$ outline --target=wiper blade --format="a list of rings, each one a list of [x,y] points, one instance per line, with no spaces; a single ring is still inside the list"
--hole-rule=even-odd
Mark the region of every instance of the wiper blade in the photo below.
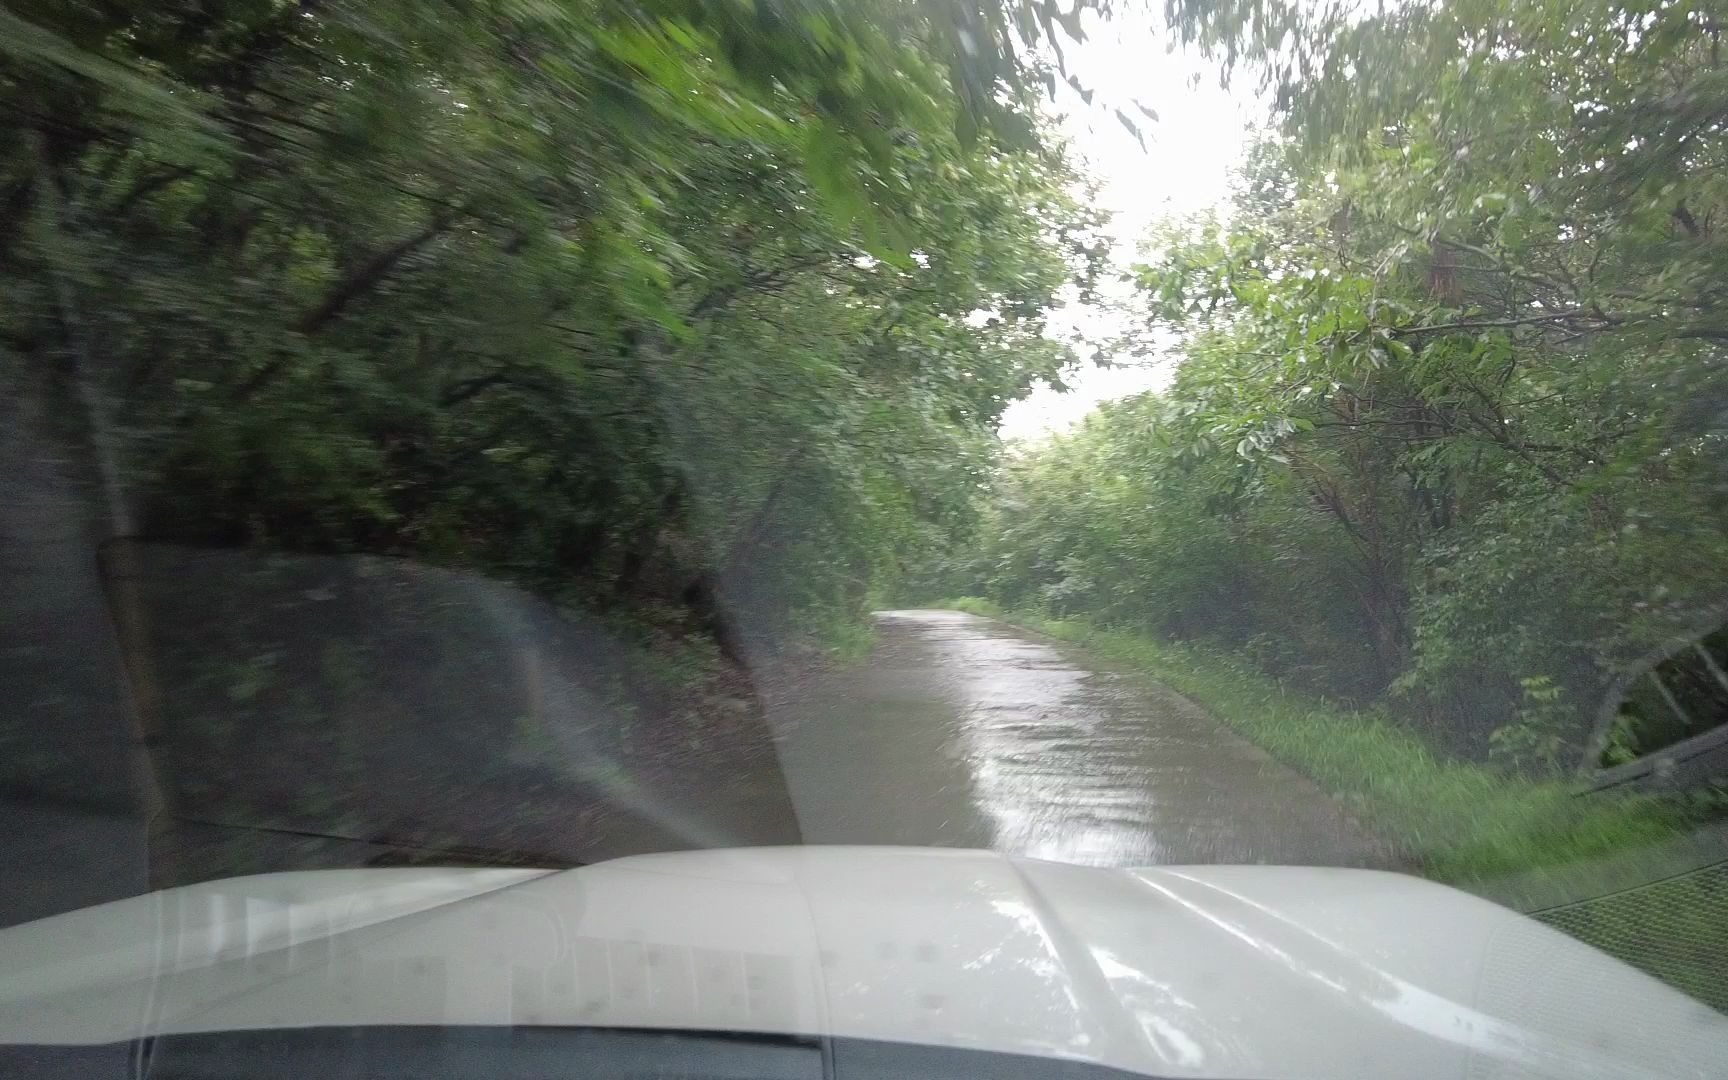
[[[175,823],[202,827],[240,830],[273,835],[337,841],[391,849],[373,856],[364,864],[370,866],[412,865],[446,865],[548,869],[570,869],[588,864],[565,857],[525,850],[459,844],[433,845],[384,834],[366,837],[328,831],[253,824],[179,815],[173,815],[170,820]]]

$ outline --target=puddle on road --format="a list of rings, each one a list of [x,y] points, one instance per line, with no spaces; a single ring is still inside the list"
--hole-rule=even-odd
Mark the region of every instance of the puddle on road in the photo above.
[[[806,842],[899,843],[976,846],[1068,862],[1115,866],[1223,862],[1359,865],[1375,862],[1373,846],[1327,795],[1168,692],[1161,694],[1076,666],[1055,647],[1029,639],[1001,623],[951,611],[895,611],[878,615],[881,644],[872,662],[817,689],[783,716],[782,758]]]

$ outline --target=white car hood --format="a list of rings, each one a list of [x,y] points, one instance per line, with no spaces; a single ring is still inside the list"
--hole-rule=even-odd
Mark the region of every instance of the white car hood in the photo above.
[[[170,890],[0,930],[0,1043],[108,1043],[142,1035],[270,1028],[383,1025],[574,1025],[832,1035],[1073,1058],[1164,1077],[1728,1077],[1728,1018],[1524,917],[1462,893],[1403,875],[1340,869],[1225,867],[1101,870],[963,851],[856,847],[735,850],[635,857],[571,871],[381,869],[270,874]]]

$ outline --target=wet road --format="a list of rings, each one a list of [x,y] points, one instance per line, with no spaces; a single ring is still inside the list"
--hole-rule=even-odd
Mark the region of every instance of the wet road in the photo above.
[[[1000,622],[951,611],[911,610],[878,613],[879,646],[868,664],[806,685],[773,707],[781,757],[805,842],[906,844],[981,847],[1077,863],[1118,866],[1210,862],[1380,865],[1377,844],[1319,789],[1172,692],[1085,667],[1078,659]]]

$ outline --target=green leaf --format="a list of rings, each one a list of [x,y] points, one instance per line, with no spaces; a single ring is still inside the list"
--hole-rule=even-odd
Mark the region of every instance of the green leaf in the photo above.
[[[808,175],[838,224],[843,227],[852,225],[870,214],[871,205],[858,171],[858,163],[851,151],[851,144],[841,129],[831,121],[821,120],[811,126],[805,145],[804,158]]]

